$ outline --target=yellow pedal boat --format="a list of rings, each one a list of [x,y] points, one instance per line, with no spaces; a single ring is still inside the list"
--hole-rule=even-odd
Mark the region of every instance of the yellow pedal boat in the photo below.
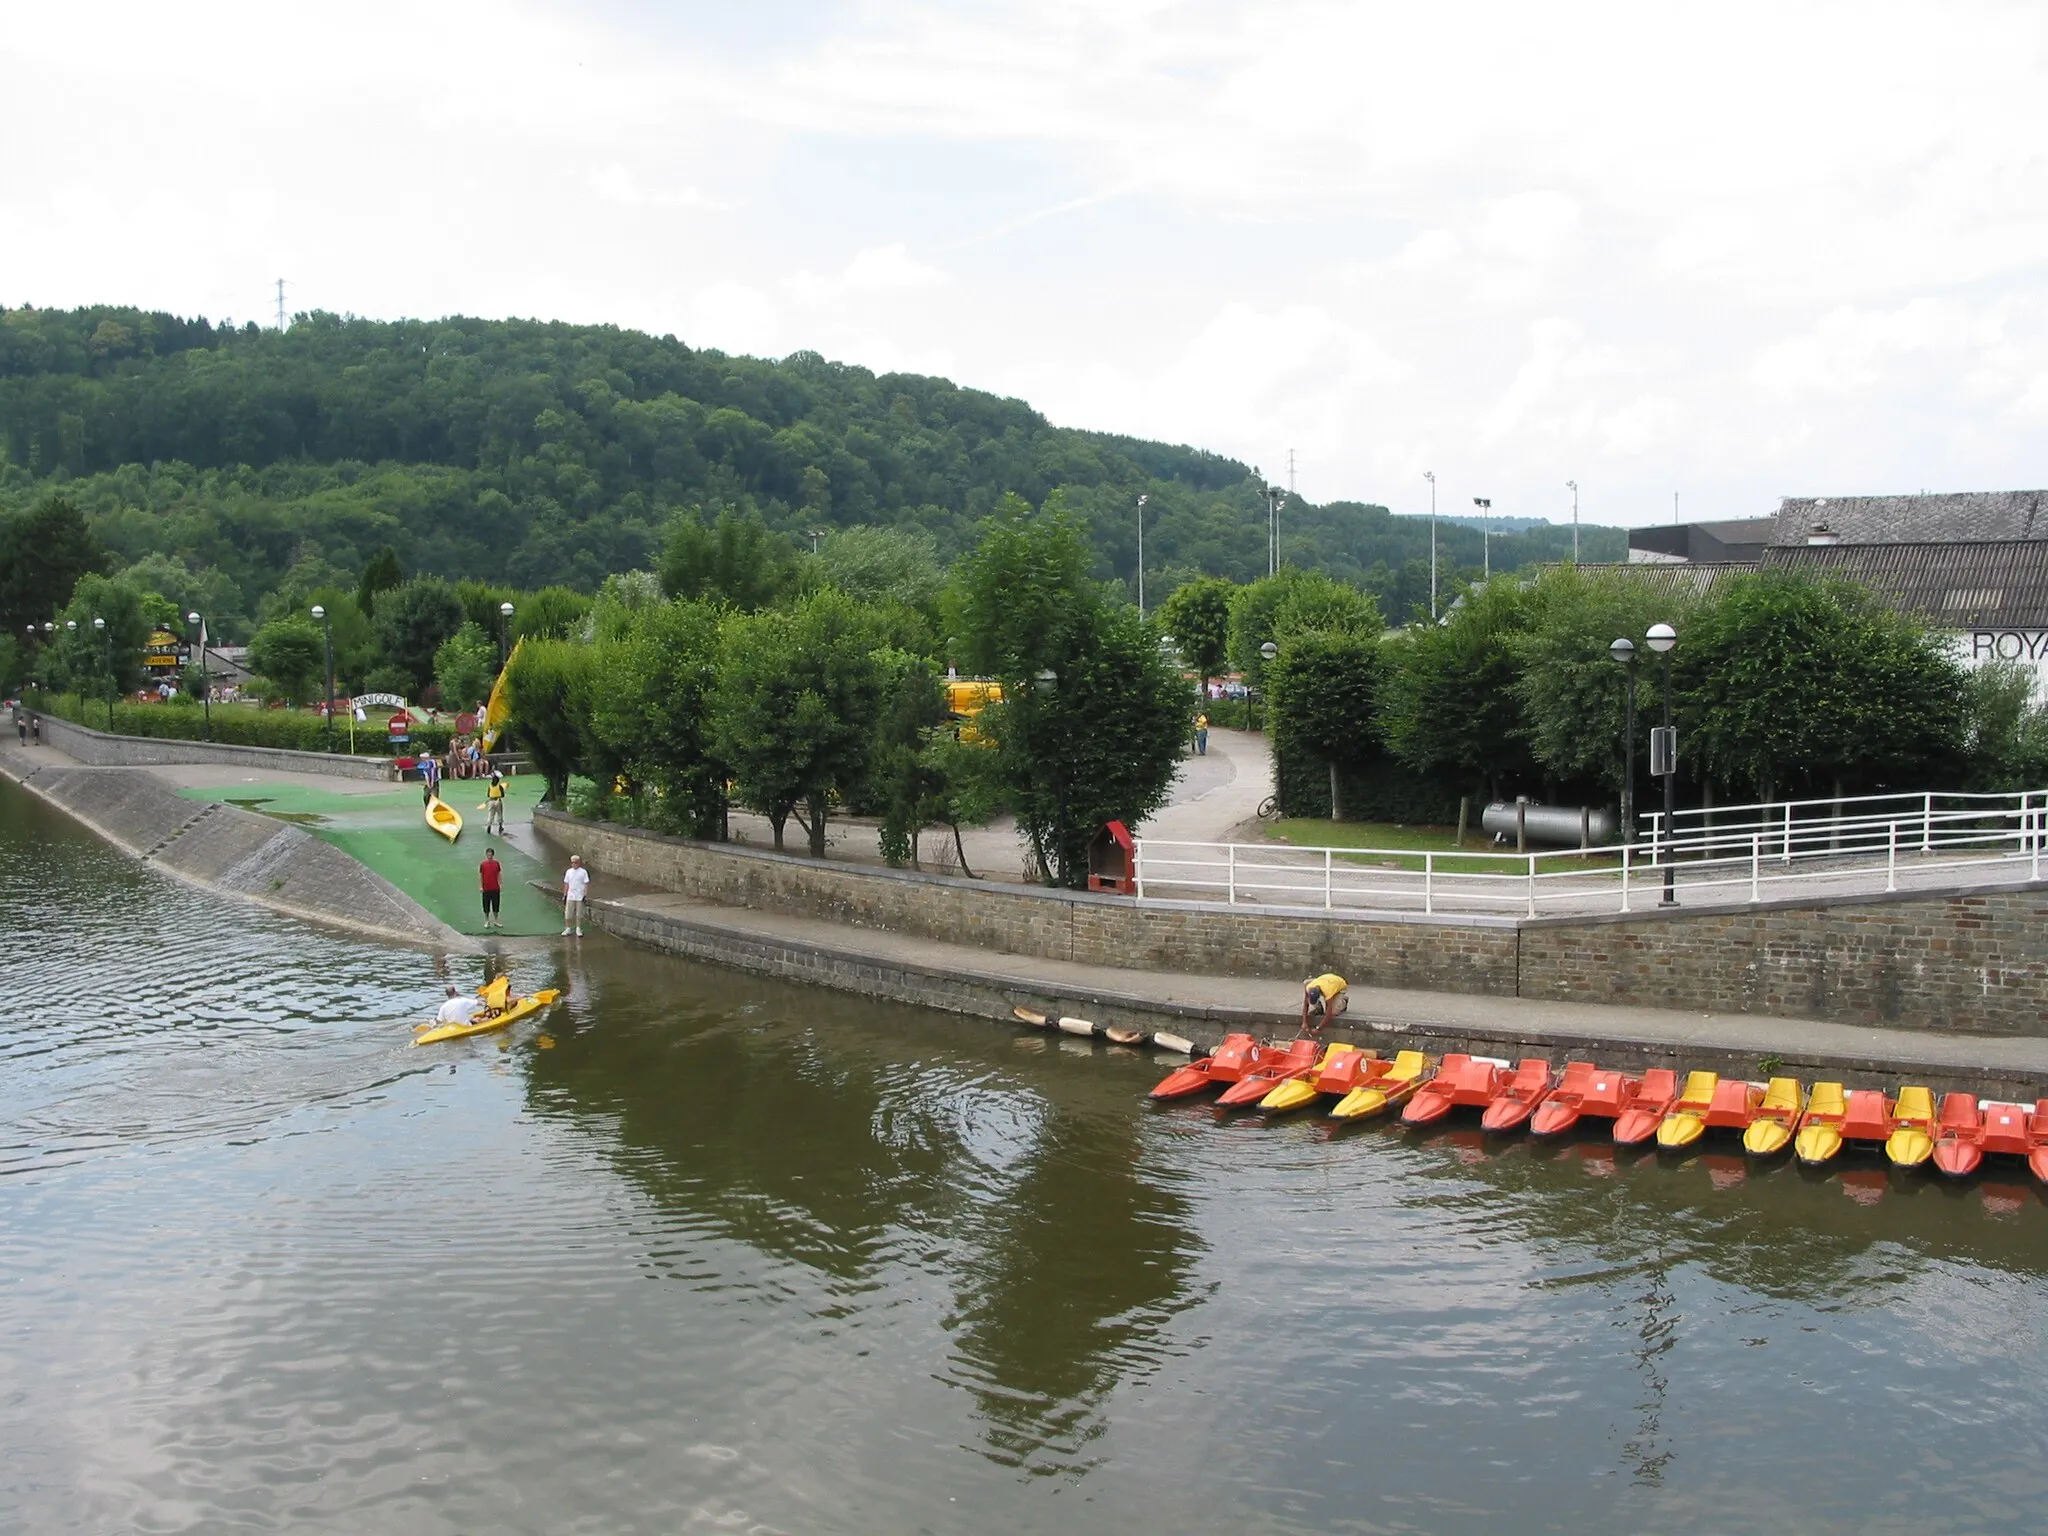
[[[429,1045],[491,1032],[502,1029],[551,1005],[561,996],[557,989],[543,989],[522,997],[509,997],[509,983],[502,977],[479,991],[485,1006],[483,1013],[465,1024],[449,1025],[428,1024],[415,1026],[414,1046]]]
[[[463,828],[463,819],[458,811],[436,796],[427,801],[424,816],[428,826],[452,842],[458,838]]]
[[[1768,1082],[1761,1102],[1753,1112],[1753,1117],[1743,1129],[1743,1143],[1746,1154],[1757,1157],[1775,1156],[1791,1145],[1806,1105],[1801,1083],[1790,1077],[1773,1077]]]
[[[1386,1069],[1350,1091],[1329,1111],[1333,1119],[1352,1119],[1369,1117],[1407,1100],[1434,1071],[1429,1059],[1421,1051],[1403,1050],[1398,1052]]]

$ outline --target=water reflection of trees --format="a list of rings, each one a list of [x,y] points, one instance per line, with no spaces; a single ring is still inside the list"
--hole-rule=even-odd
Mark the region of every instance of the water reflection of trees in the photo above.
[[[1691,1264],[1715,1280],[1781,1299],[1833,1299],[1852,1305],[1880,1302],[1934,1263],[1958,1262],[2036,1278],[2048,1272],[2048,1254],[2031,1219],[1999,1220],[2011,1204],[2004,1179],[1953,1185],[1924,1170],[1888,1170],[1880,1159],[1846,1154],[1828,1169],[1808,1170],[1784,1160],[1755,1165],[1731,1142],[1682,1159],[1612,1146],[1593,1133],[1559,1145],[1487,1137],[1462,1127],[1436,1137],[1468,1155],[1427,1166],[1421,1178],[1476,1178],[1502,1196],[1493,1215],[1504,1238],[1578,1244],[1616,1266],[1635,1270],[1650,1252],[1660,1265]]]
[[[1186,1303],[1196,1245],[1182,1200],[1143,1177],[1129,1086],[1049,1055],[998,1057],[1003,1035],[958,1036],[958,1025],[809,990],[720,976],[715,997],[677,989],[677,979],[711,976],[664,961],[658,992],[633,975],[644,962],[607,957],[596,979],[562,976],[573,1005],[548,1021],[557,1048],[531,1053],[527,1094],[533,1110],[603,1129],[596,1142],[680,1231],[739,1241],[769,1259],[804,1265],[845,1301],[922,1270],[952,1289],[950,1381],[972,1394],[990,1458],[1049,1472],[1083,1465],[1113,1389],[1163,1352],[1166,1321]],[[683,1248],[650,1252],[648,1262],[691,1271],[696,1260]]]

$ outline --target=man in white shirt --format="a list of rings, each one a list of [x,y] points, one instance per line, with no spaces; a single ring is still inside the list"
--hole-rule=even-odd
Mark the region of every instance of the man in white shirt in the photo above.
[[[563,875],[564,905],[564,936],[572,935],[580,937],[584,906],[590,881],[589,871],[584,867],[580,856],[572,855],[569,866]]]
[[[447,998],[439,1008],[436,1018],[437,1025],[462,1025],[471,1022],[480,1006],[478,999],[463,994],[455,984],[451,983],[446,986]]]

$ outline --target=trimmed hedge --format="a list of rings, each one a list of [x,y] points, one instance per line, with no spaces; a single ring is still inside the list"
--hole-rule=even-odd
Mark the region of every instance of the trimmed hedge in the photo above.
[[[320,752],[330,748],[326,721],[311,712],[254,708],[239,704],[215,705],[211,712],[211,740],[222,744]],[[201,707],[175,703],[144,705],[124,702],[114,705],[113,733],[153,739],[204,740],[208,737],[206,717]],[[81,701],[76,695],[57,695],[40,705],[49,713],[91,729],[106,730],[106,705],[99,700]],[[356,755],[383,757],[391,754],[382,726],[389,714],[381,714],[355,727]],[[450,725],[415,725],[406,753],[445,752],[455,732]],[[334,721],[333,749],[344,756],[349,750],[348,721]]]

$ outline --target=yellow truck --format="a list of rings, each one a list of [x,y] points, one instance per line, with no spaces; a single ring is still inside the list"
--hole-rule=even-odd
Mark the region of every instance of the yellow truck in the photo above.
[[[986,706],[1003,702],[1003,692],[1000,683],[984,680],[948,680],[945,684],[947,711],[957,727],[958,738],[963,742],[976,743],[984,740],[973,724],[974,719]]]

